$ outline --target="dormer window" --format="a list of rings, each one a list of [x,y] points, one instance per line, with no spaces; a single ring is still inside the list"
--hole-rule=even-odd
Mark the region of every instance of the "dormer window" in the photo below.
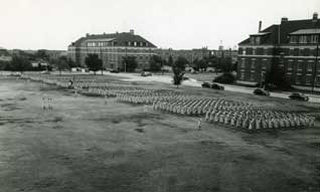
[[[291,36],[290,39],[290,43],[297,43],[298,41],[298,37],[296,36]]]
[[[253,44],[255,43],[254,37],[251,37],[250,39],[250,43]]]
[[[260,37],[255,37],[255,44],[260,44]]]
[[[312,35],[310,39],[310,42],[313,43],[318,43],[319,40],[318,39],[319,36],[317,35]]]
[[[307,43],[307,36],[300,36],[299,41],[301,43]]]

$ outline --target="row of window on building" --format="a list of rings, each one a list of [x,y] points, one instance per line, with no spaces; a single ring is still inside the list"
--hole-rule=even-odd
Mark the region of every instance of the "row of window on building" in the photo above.
[[[277,50],[270,48],[266,49],[262,48],[255,48],[257,49],[252,48],[248,48],[244,49],[240,48],[238,52],[239,55],[275,55],[294,56],[320,56],[320,50],[318,50],[318,54],[316,47],[315,49],[305,48],[301,49],[297,48],[283,49]]]
[[[305,76],[301,74],[297,74],[294,76],[289,72],[286,73],[286,78],[292,83],[298,85],[312,85],[313,81],[313,76],[310,74],[306,76]],[[240,72],[240,78],[238,79],[243,80],[257,81],[261,80],[263,81],[265,77],[265,73],[261,73],[258,79],[255,78],[255,74],[256,75],[252,70],[252,72],[248,74],[249,79],[245,79],[245,72],[243,71]],[[316,86],[320,86],[320,78],[318,75],[315,79],[315,82]]]
[[[293,35],[295,36],[290,36],[290,43],[295,43],[293,44],[299,43],[303,44],[314,43],[318,43],[319,41],[319,35]]]
[[[117,46],[118,44],[118,42],[116,41],[106,41],[102,42],[87,42],[87,46],[90,47],[102,47],[113,46]],[[128,41],[126,41],[125,44],[125,46],[132,47],[147,47],[148,45],[148,43],[146,42]]]
[[[315,64],[315,60],[297,60],[297,62],[294,62],[294,60],[290,59],[287,62],[286,61],[287,65],[286,69],[289,71],[293,70],[294,63],[297,63],[296,68],[298,71],[302,71],[305,65],[307,71],[311,71],[314,70]],[[249,68],[254,69],[256,68],[258,63],[257,62],[256,58],[247,59],[245,58],[241,58],[240,63],[240,67],[243,68]],[[261,59],[263,60],[259,60],[261,65],[261,69],[264,70],[266,69],[268,61],[268,59]],[[318,63],[317,70],[320,71],[320,63]],[[284,64],[281,65],[284,66]],[[248,66],[245,65],[250,65]]]

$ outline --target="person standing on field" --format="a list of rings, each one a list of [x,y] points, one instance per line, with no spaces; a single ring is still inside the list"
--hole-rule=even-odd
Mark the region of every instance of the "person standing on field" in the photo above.
[[[201,130],[202,120],[201,116],[198,121],[198,130]]]

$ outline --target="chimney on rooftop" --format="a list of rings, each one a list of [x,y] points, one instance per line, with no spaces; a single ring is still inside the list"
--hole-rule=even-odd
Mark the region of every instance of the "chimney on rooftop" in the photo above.
[[[134,30],[132,28],[130,31],[130,34],[134,35]]]
[[[311,20],[316,21],[318,20],[318,13],[316,11],[313,15],[313,19]]]
[[[259,26],[258,31],[260,34],[262,27],[262,21],[259,21]]]
[[[281,17],[281,23],[288,22],[288,18],[287,17],[283,17],[282,19]]]
[[[86,37],[89,37],[91,35],[88,33],[86,33]]]

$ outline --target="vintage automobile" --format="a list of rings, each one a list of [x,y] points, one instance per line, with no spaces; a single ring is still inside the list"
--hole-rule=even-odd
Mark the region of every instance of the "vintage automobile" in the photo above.
[[[149,76],[153,76],[151,75],[153,74],[147,71],[143,71],[141,74],[141,76],[145,77]]]
[[[308,101],[309,99],[309,97],[304,95],[305,94],[294,92],[296,93],[293,93],[287,97],[289,97],[289,99],[303,101]]]
[[[224,90],[224,87],[216,83],[212,83],[207,81],[205,82],[203,82],[202,87],[207,88],[209,88],[219,90]]]
[[[260,88],[258,88],[254,90],[253,93],[253,94],[257,95],[266,96],[270,96],[270,93],[267,91]]]

